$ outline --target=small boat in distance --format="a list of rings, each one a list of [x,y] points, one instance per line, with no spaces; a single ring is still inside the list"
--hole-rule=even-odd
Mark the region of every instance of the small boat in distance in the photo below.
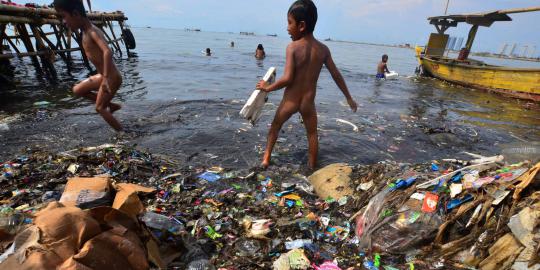
[[[195,28],[185,28],[185,31],[192,32],[201,32],[201,29]]]
[[[427,45],[423,47],[416,46],[416,56],[420,65],[417,70],[420,74],[433,77],[463,86],[504,94],[519,98],[540,101],[540,68],[520,68],[489,65],[481,61],[468,58],[479,26],[489,27],[495,22],[512,20],[507,14],[527,12],[540,11],[540,7],[528,8],[504,10],[482,13],[438,16],[428,18],[429,22],[435,26],[437,33],[431,33]],[[445,31],[452,27],[457,27],[458,23],[472,24],[465,47],[459,51],[459,55],[455,60],[444,55],[449,36]]]
[[[267,34],[267,36],[273,37],[277,37],[279,35],[275,34]]]
[[[240,35],[254,36],[255,35],[254,32],[240,32]]]

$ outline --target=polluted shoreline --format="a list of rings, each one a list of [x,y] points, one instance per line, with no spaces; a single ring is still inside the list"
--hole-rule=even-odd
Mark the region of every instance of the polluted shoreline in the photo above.
[[[51,268],[83,266],[99,269],[407,269],[535,269],[539,267],[538,250],[540,195],[538,191],[540,165],[537,153],[532,153],[528,161],[511,162],[501,155],[485,157],[469,154],[468,158],[451,158],[416,164],[385,161],[369,165],[333,163],[309,175],[300,166],[289,164],[273,166],[266,170],[255,168],[232,169],[215,166],[194,166],[185,161],[141,150],[131,145],[108,144],[53,153],[41,150],[32,150],[3,161],[0,183],[3,187],[0,215],[2,235],[0,269],[29,269],[37,263]]]

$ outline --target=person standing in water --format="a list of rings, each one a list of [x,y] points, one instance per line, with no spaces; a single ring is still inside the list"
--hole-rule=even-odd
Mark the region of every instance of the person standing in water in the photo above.
[[[326,66],[332,77],[345,96],[352,111],[356,112],[357,104],[351,96],[344,80],[333,60],[330,51],[327,46],[314,38],[313,33],[317,19],[317,8],[311,0],[298,0],[292,4],[288,12],[288,25],[287,30],[291,37],[292,41],[287,47],[284,75],[270,86],[263,79],[257,84],[256,88],[266,92],[271,92],[285,87],[283,98],[277,110],[269,131],[267,144],[261,166],[265,168],[269,166],[272,151],[282,126],[294,113],[300,112],[307,132],[309,152],[308,159],[308,166],[312,169],[316,168],[318,151],[317,116],[315,101],[317,82],[323,65]]]
[[[122,79],[121,75],[113,61],[112,52],[109,47],[101,30],[92,24],[88,18],[82,1],[70,0],[54,0],[54,6],[56,10],[61,16],[66,25],[72,30],[82,30],[82,45],[87,57],[93,64],[96,68],[98,74],[91,76],[87,79],[77,84],[73,88],[73,93],[80,97],[84,97],[94,102],[96,110],[111,127],[118,131],[122,131],[122,126],[113,115],[114,112],[122,108],[120,105],[112,102],[111,101],[122,83]]]
[[[378,63],[377,70],[376,78],[378,79],[382,79],[386,78],[386,77],[385,73],[389,73],[390,72],[387,66],[388,57],[385,53],[382,57],[382,61]]]
[[[206,55],[207,56],[211,56],[212,54],[211,49],[210,48],[206,48],[206,53],[205,51]]]
[[[259,60],[264,59],[266,56],[264,48],[262,44],[258,44],[258,45],[255,52],[255,58]]]

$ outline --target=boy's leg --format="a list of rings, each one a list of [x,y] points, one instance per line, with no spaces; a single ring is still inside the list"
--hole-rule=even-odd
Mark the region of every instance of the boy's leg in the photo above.
[[[317,120],[317,115],[314,102],[303,102],[300,107],[300,113],[302,117],[304,124],[307,133],[309,154],[308,157],[308,165],[311,169],[315,168],[317,164],[318,148],[318,143]]]
[[[92,76],[87,79],[80,82],[73,87],[73,93],[77,96],[86,98],[90,100],[94,103],[96,102],[97,96],[93,91],[99,90],[102,80],[102,74],[98,74]],[[108,107],[111,113],[118,110],[122,107],[115,103],[110,102]]]
[[[261,165],[261,166],[265,168],[269,166],[272,151],[282,126],[284,122],[286,122],[294,113],[298,111],[298,106],[293,103],[285,103],[282,101],[276,112],[276,114],[270,128],[268,135],[267,144]]]
[[[102,81],[102,77],[100,73],[96,75],[90,76],[90,77],[76,84],[72,89],[73,93],[77,96],[80,97],[84,97],[94,102],[95,103],[97,96],[96,94],[92,92],[98,90],[100,86]]]
[[[117,131],[121,131],[122,129],[121,124],[116,120],[112,114],[112,112],[106,109],[110,106],[110,102],[114,95],[115,94],[109,93],[100,88],[97,95],[96,104],[96,110],[104,119],[107,123]],[[115,93],[116,89],[110,88],[111,92]]]

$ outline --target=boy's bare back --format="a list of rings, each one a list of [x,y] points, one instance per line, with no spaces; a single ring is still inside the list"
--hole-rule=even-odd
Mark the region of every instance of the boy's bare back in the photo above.
[[[292,42],[287,49],[287,54],[292,54],[292,69],[294,73],[292,82],[286,87],[283,99],[300,104],[302,102],[314,102],[316,91],[317,82],[323,65],[326,61],[329,54],[328,48],[323,44],[314,38],[304,38],[293,42]]]

